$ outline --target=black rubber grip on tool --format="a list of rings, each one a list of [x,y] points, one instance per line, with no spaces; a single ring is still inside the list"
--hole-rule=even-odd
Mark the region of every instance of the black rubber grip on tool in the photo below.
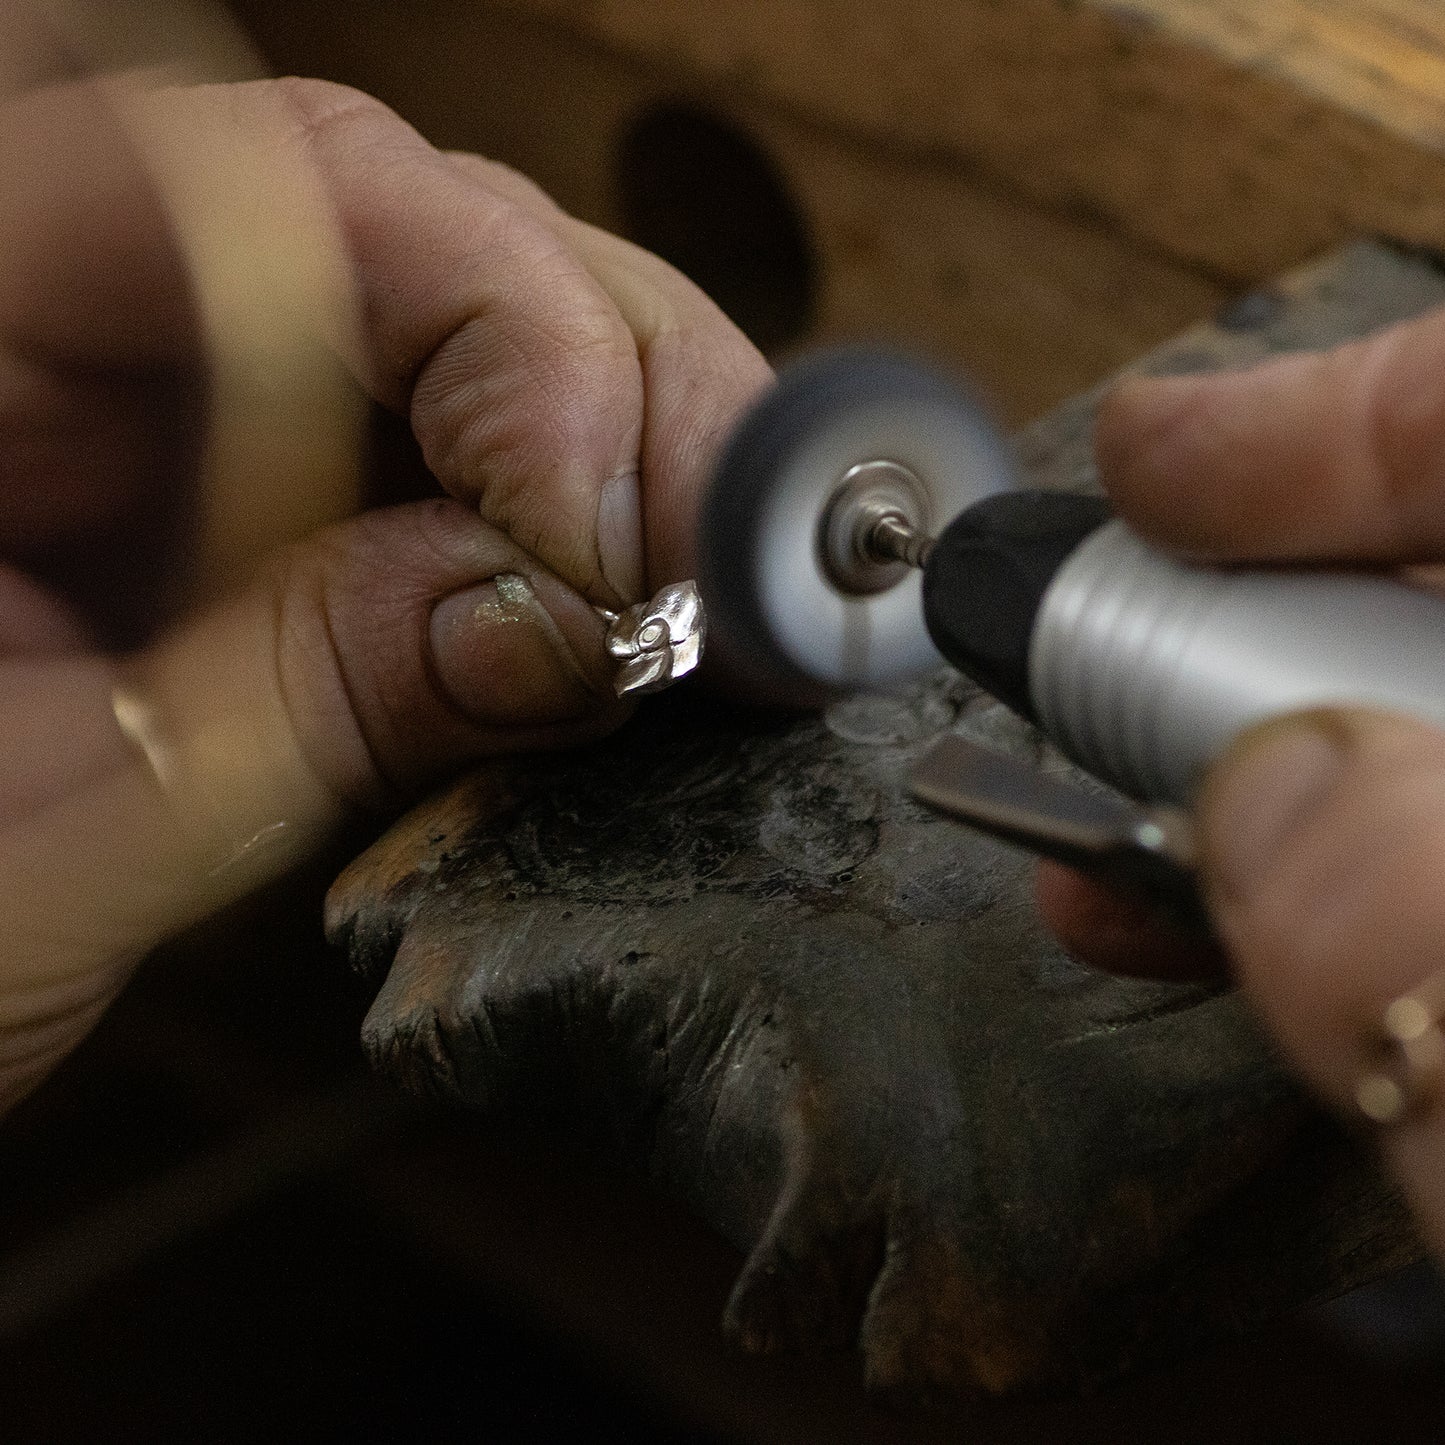
[[[1044,597],[1063,563],[1089,535],[1113,516],[1104,499],[1067,493],[1021,490],[991,495],[968,508],[939,536],[923,573],[924,619],[935,646],[954,666],[1024,717],[1037,722],[1029,687],[1029,652],[1034,629]]]

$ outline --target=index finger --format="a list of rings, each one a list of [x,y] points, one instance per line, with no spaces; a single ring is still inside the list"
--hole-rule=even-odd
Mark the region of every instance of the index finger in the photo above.
[[[569,216],[530,181],[500,164],[475,155],[453,152],[450,159],[466,174],[521,207],[557,236],[607,294],[635,340],[644,386],[644,418],[639,459],[647,570],[652,586],[693,576],[696,571],[696,527],[704,490],[715,458],[740,415],[772,378],[772,371],[758,350],[697,286],[663,259],[626,240]]]
[[[373,397],[406,414],[437,479],[596,603],[637,602],[651,583],[682,580],[689,546],[684,518],[723,424],[767,376],[766,366],[751,345],[687,282],[655,260],[577,224],[508,181],[503,171],[441,154],[379,101],[322,82],[278,82],[233,89],[229,98],[244,116],[278,124],[316,163],[350,249],[365,334],[355,366]]]
[[[1096,445],[1101,479],[1125,517],[1152,540],[1199,557],[1248,560],[1306,560],[1425,561],[1445,558],[1445,312],[1436,312],[1332,351],[1287,356],[1245,371],[1206,376],[1129,380],[1106,401],[1097,420]]]

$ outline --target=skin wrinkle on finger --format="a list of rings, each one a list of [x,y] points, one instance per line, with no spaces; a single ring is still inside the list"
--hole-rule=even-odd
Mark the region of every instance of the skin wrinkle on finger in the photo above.
[[[719,308],[678,270],[658,256],[617,235],[569,215],[529,179],[499,163],[465,152],[449,151],[446,156],[459,171],[497,196],[514,202],[559,239],[566,242],[617,307],[641,350],[665,332],[678,330],[684,323],[680,310],[685,303],[690,314],[686,321],[696,324],[706,319],[731,326]]]
[[[319,574],[305,581],[298,580],[294,559],[280,574],[274,596],[274,643],[279,693],[302,757],[306,758],[312,773],[343,807],[377,808],[401,792],[382,762],[361,719],[358,704],[338,642],[323,579]],[[320,667],[310,658],[306,685],[292,681],[295,670],[286,665],[305,630],[295,619],[297,606],[319,621],[323,643]],[[331,707],[321,706],[337,720],[323,741],[305,721],[317,701],[332,693]],[[298,645],[314,655],[316,648],[303,642]],[[311,706],[301,704],[302,696]]]
[[[296,142],[311,153],[343,211],[350,197],[336,192],[349,177],[335,174],[340,165],[366,175],[369,206],[357,201],[345,219],[364,228],[362,242],[401,231],[398,243],[412,262],[406,284],[419,285],[415,264],[417,231],[430,224],[433,242],[447,251],[444,264],[434,264],[429,285],[387,316],[384,330],[402,327],[391,370],[370,376],[372,394],[396,411],[406,411],[419,372],[437,348],[470,320],[478,319],[478,292],[464,280],[470,273],[485,280],[491,270],[508,278],[502,300],[519,290],[519,276],[535,282],[535,295],[549,299],[582,276],[552,233],[484,186],[462,183],[458,170],[388,107],[363,93],[330,82],[290,79],[225,89],[230,100],[248,92],[252,103],[243,109],[265,113],[278,96]],[[562,348],[580,345],[588,311],[603,319],[595,325],[606,334],[611,308],[600,292],[568,294],[568,306],[518,317],[535,335]],[[422,334],[408,331],[411,309],[425,314]],[[399,299],[381,287],[373,302],[395,308]],[[397,228],[389,223],[404,215],[408,224]]]
[[[456,264],[463,273],[476,262],[475,270],[525,277],[536,298],[547,297],[547,305],[528,309],[510,309],[521,288],[511,287],[501,295],[463,293],[451,303],[452,317],[427,339],[431,348],[396,387],[399,409],[415,408],[415,389],[425,371],[467,328],[490,323],[503,333],[490,345],[500,352],[541,350],[556,361],[576,353],[598,353],[607,362],[632,359],[632,340],[610,302],[589,284],[579,290],[581,270],[552,234],[513,207],[501,204],[489,208],[472,232],[475,253],[456,257]],[[558,295],[569,297],[565,305],[553,304]],[[538,377],[539,384],[549,384],[545,370]]]
[[[391,764],[388,740],[377,732],[385,720],[388,701],[385,689],[378,699],[356,673],[366,654],[350,646],[350,630],[345,621],[355,601],[345,593],[349,555],[344,543],[325,536],[312,547],[293,549],[275,588],[277,674],[281,696],[300,748],[315,773],[344,807],[372,811],[393,807],[410,792]],[[408,684],[415,693],[418,679],[426,691],[433,692],[425,627],[429,598],[424,594],[390,601],[390,610],[401,613],[401,636],[388,646],[384,632],[378,646],[383,655],[424,660],[410,666],[399,688],[404,703]],[[454,558],[443,578],[458,586]],[[375,636],[379,619],[371,616],[366,631]],[[407,632],[414,634],[414,645],[407,645]],[[365,533],[359,535],[365,555]]]
[[[570,562],[563,575],[599,603],[622,601],[606,582],[598,549],[596,517],[601,489],[609,479],[634,472],[641,438],[636,352],[616,335],[577,334],[566,343],[554,335],[547,343],[568,356],[564,367],[535,368],[527,362],[528,345],[509,345],[516,327],[489,317],[470,319],[437,349],[419,376],[412,403],[413,424],[429,467],[455,494],[479,504],[486,519],[504,526],[524,548],[555,567],[560,556]],[[598,409],[619,418],[632,415],[625,440],[613,459],[578,441],[595,426]],[[524,410],[509,399],[519,395],[529,398]]]
[[[466,174],[500,195],[530,210],[541,219],[549,223],[557,218],[569,218],[560,205],[538,184],[525,174],[502,162],[467,151],[448,149],[441,153]]]
[[[663,260],[626,241],[564,216],[561,221],[590,268],[613,297],[635,334],[648,396],[648,411],[642,449],[644,477],[667,477],[670,487],[645,486],[645,532],[653,581],[693,575],[696,518],[715,458],[742,412],[772,380],[771,367],[712,301]]]

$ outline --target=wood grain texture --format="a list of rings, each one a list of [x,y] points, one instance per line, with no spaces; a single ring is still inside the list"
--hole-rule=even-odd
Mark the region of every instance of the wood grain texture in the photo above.
[[[1445,244],[1445,13],[1430,0],[894,0],[884,13],[868,0],[718,0],[705,8],[682,0],[511,0],[519,9],[548,15],[627,53],[650,56],[676,75],[698,75],[853,133],[948,157],[1054,209],[1092,212],[1166,254],[1230,280],[1255,281],[1288,267],[1352,233],[1379,232],[1421,243]]]
[[[1262,68],[1341,109],[1349,111],[1432,149],[1445,137],[1445,10],[1434,0],[1108,0],[1121,15],[1151,22],[1236,64]]]
[[[1049,207],[943,156],[887,138],[839,129],[751,87],[676,66],[661,52],[642,56],[610,48],[587,29],[546,19],[529,8],[434,0],[412,6],[403,28],[387,0],[356,0],[340,30],[318,6],[247,0],[239,7],[281,67],[332,76],[369,90],[391,103],[437,144],[482,151],[533,176],[570,211],[612,230],[626,229],[616,193],[618,140],[635,118],[657,103],[687,98],[737,125],[767,152],[799,208],[820,264],[815,323],[802,341],[810,345],[860,337],[919,348],[967,370],[980,381],[1010,425],[1030,420],[1216,309],[1229,293],[1220,280],[1135,241],[1083,209]]]
[[[356,0],[343,28],[317,3],[241,0],[238,6],[280,65],[344,78],[381,94],[437,141],[485,151],[533,175],[570,210],[607,228],[623,229],[616,193],[617,140],[637,116],[661,101],[685,99],[736,123],[766,149],[798,204],[818,255],[820,290],[807,345],[859,336],[903,343],[960,364],[979,378],[1010,423],[1034,417],[1214,310],[1232,291],[1263,282],[1362,232],[1445,249],[1445,4],[1418,0],[889,0],[711,0],[415,0],[404,19],[384,0]]]

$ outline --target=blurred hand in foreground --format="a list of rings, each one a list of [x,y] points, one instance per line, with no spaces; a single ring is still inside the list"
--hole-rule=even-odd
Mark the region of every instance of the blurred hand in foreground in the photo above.
[[[142,955],[160,939],[286,868],[353,809],[391,809],[469,759],[578,742],[619,722],[596,604],[617,609],[693,572],[692,525],[711,456],[736,414],[769,379],[763,359],[693,285],[653,256],[566,216],[524,178],[475,156],[439,153],[382,104],[335,84],[290,80],[173,90],[79,83],[17,93],[0,110],[0,609],[0,878],[0,1109],[22,1095],[88,1030]],[[438,486],[435,497],[335,521],[257,561],[260,543],[347,508],[357,413],[348,386],[405,419]]]
[[[1429,982],[1445,964],[1445,733],[1407,719],[1356,710],[1326,710],[1268,724],[1242,737],[1206,779],[1198,805],[1206,896],[1232,969],[1294,1065],[1325,1100],[1349,1114],[1357,1110],[1359,1085],[1372,1074],[1388,1006]],[[1155,542],[1204,559],[1428,566],[1445,558],[1445,314],[1435,314],[1328,354],[1292,356],[1240,374],[1129,382],[1104,406],[1096,441],[1102,478],[1124,517]],[[1161,939],[1140,911],[1056,866],[1040,872],[1040,901],[1055,930],[1079,957],[1110,969],[1146,974],[1165,964],[1179,942]],[[1445,1252],[1445,1097],[1428,1095],[1420,1108],[1381,1133],[1385,1153],[1435,1250]]]

